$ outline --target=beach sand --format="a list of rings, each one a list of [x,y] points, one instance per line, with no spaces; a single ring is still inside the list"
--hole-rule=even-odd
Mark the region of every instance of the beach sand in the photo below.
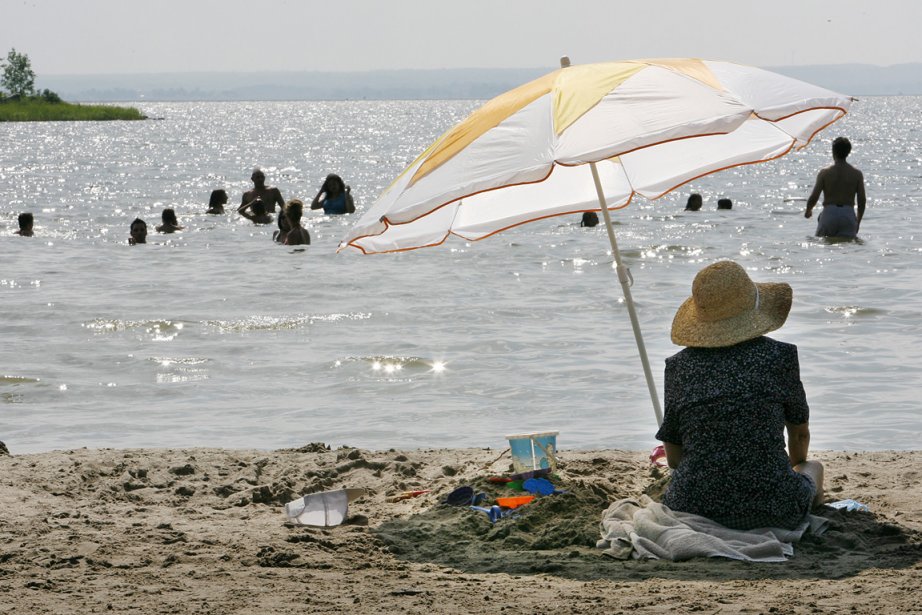
[[[752,564],[719,559],[700,559],[684,562],[611,560],[594,548],[601,514],[611,500],[661,492],[664,478],[641,451],[561,451],[558,486],[569,491],[533,502],[517,516],[491,525],[485,514],[438,504],[446,494],[462,484],[493,494],[499,489],[485,478],[510,471],[510,458],[503,451],[471,449],[370,451],[313,444],[297,450],[73,450],[23,455],[0,455],[0,613],[378,613],[618,613],[702,612],[707,613],[922,613],[922,452],[822,452],[830,499],[853,498],[869,505],[870,512],[824,511],[832,525],[823,537],[805,537],[785,564]],[[367,488],[368,494],[351,503],[347,523],[331,529],[287,524],[281,507],[301,494],[345,487]],[[388,501],[397,492],[431,488],[431,493],[399,502]]]

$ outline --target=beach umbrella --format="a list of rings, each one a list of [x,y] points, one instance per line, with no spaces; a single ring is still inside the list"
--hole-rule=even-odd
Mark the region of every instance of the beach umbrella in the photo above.
[[[342,239],[338,250],[353,250],[365,254],[394,252],[439,245],[452,235],[472,242],[530,221],[588,211],[602,212],[658,424],[663,419],[630,290],[633,281],[620,256],[609,212],[627,206],[636,194],[654,200],[699,177],[733,167],[772,160],[807,144],[816,133],[847,114],[851,97],[768,71],[731,62],[694,59],[647,59],[571,66],[564,56],[561,68],[494,98],[442,135],[396,178]]]

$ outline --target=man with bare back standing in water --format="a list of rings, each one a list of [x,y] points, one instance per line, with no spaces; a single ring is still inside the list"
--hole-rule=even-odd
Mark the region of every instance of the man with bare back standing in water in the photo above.
[[[865,211],[866,201],[865,186],[862,172],[848,163],[846,159],[851,150],[851,143],[846,137],[837,137],[832,144],[834,164],[820,171],[812,192],[807,201],[806,209],[804,214],[806,218],[811,218],[813,209],[817,203],[821,193],[823,196],[823,209],[817,220],[816,237],[829,237],[856,238]],[[854,210],[857,199],[857,216]]]
[[[261,169],[255,168],[250,178],[254,184],[254,188],[244,193],[241,202],[241,206],[253,204],[257,199],[263,202],[265,206],[266,212],[275,213],[277,204],[283,211],[285,206],[285,202],[278,188],[265,186],[265,182],[266,178],[264,173]]]

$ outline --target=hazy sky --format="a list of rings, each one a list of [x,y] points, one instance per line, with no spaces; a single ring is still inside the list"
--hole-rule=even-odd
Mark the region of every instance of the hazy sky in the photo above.
[[[647,57],[701,57],[764,66],[842,63],[893,64],[922,61],[919,27],[922,22],[922,0],[774,0],[766,3],[743,0],[649,0],[626,2],[619,0],[464,0],[247,0],[0,0],[0,52],[4,56],[11,47],[29,55],[37,75],[201,71],[307,70],[342,71],[387,69],[490,68],[556,67],[560,55],[568,54],[575,63]]]

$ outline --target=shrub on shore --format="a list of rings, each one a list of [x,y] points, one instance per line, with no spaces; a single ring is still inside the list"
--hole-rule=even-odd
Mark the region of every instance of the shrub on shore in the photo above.
[[[9,121],[87,121],[110,120],[138,120],[147,118],[136,109],[106,105],[83,105],[67,103],[62,100],[59,95],[46,88],[39,92],[34,89],[35,74],[31,67],[31,62],[27,54],[17,52],[14,47],[7,55],[6,61],[0,59],[0,87],[5,88],[9,95],[0,90],[0,122]]]
[[[89,121],[112,120],[139,120],[148,118],[134,107],[121,107],[110,105],[89,105],[61,102],[59,97],[51,91],[46,94],[27,97],[12,97],[0,98],[0,122],[9,121]]]

